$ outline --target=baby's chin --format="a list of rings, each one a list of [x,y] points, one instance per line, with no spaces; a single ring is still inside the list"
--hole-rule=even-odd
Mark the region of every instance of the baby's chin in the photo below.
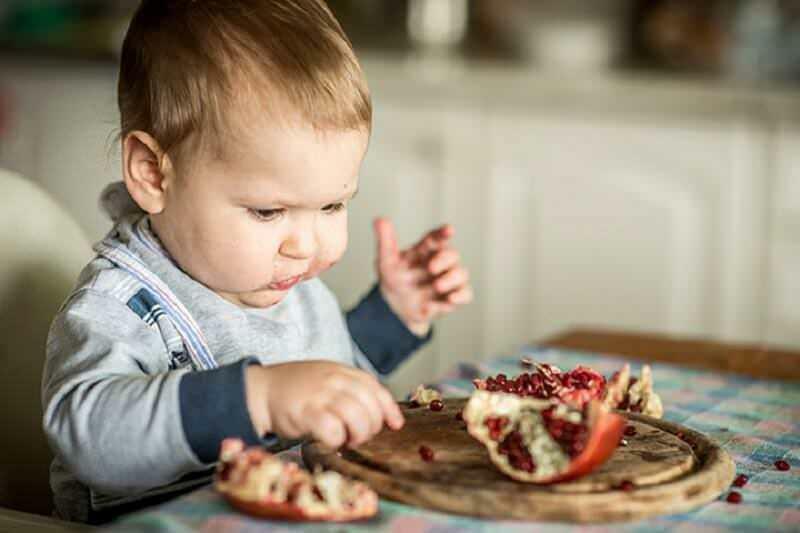
[[[265,289],[256,291],[237,293],[217,293],[223,298],[240,307],[248,308],[265,309],[280,303],[287,295],[289,291],[277,291]]]

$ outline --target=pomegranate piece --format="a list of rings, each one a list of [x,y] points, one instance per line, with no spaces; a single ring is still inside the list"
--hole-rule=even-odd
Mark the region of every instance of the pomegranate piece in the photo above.
[[[285,463],[275,456],[258,447],[246,448],[242,440],[236,439],[225,439],[222,444],[215,479],[215,487],[231,505],[249,514],[266,518],[299,521],[334,521],[339,522],[364,519],[374,516],[378,509],[378,499],[376,493],[363,483],[348,479],[334,471],[322,471],[311,473],[290,462]]]
[[[787,461],[783,460],[779,460],[774,463],[774,464],[777,470],[783,471],[787,471],[791,468],[789,463]]]
[[[638,433],[635,427],[631,425],[629,425],[625,427],[624,431],[624,435],[629,437],[634,436]]]
[[[624,418],[607,410],[599,401],[592,401],[583,409],[577,409],[559,401],[524,398],[515,395],[477,390],[472,395],[462,413],[469,433],[487,448],[491,460],[503,473],[517,480],[534,483],[549,483],[577,478],[590,472],[608,459],[617,447],[625,426]]]
[[[726,501],[733,504],[737,504],[741,503],[742,499],[742,494],[736,491],[732,491],[726,496]]]
[[[635,485],[632,481],[628,480],[624,480],[619,484],[618,489],[627,492],[629,492],[635,489]]]
[[[421,445],[418,450],[420,457],[426,462],[430,462],[434,460],[434,454],[433,450],[429,447],[425,445]]]
[[[618,409],[641,413],[660,418],[663,414],[663,408],[659,397],[653,392],[651,371],[649,366],[643,365],[641,379],[630,378],[630,368],[627,364],[608,381],[599,373],[588,367],[578,366],[569,372],[564,372],[554,365],[543,363],[534,363],[526,359],[522,361],[523,367],[533,367],[533,371],[520,373],[512,379],[502,373],[484,380],[477,379],[472,381],[477,389],[492,392],[503,392],[520,396],[543,399],[557,399],[574,407],[580,409],[593,400],[601,400],[608,409]]]
[[[433,402],[438,400],[441,401],[441,396],[440,392],[434,389],[428,388],[421,384],[419,384],[410,398],[410,402],[416,407],[429,405]]]
[[[740,488],[745,486],[749,480],[748,476],[743,474],[739,474],[735,479],[733,482],[733,485]]]
[[[444,407],[444,405],[442,401],[438,399],[435,399],[429,403],[429,409],[432,411],[441,411]]]

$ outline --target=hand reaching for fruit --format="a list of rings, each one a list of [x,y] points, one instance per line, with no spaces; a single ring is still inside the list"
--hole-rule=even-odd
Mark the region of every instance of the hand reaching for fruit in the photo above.
[[[254,365],[247,367],[245,378],[248,410],[259,434],[273,432],[285,438],[297,438],[308,435],[331,448],[337,448],[345,444],[356,446],[365,442],[378,433],[385,424],[392,429],[400,429],[404,423],[403,415],[388,390],[373,376],[363,371],[347,366],[327,361],[303,361],[266,366]]]

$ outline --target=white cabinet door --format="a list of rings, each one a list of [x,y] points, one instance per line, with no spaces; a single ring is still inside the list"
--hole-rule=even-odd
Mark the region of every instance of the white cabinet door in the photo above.
[[[723,124],[652,121],[621,122],[564,117],[523,118],[507,116],[494,119],[491,125],[493,160],[486,275],[486,351],[513,349],[515,345],[578,325],[709,336],[727,340],[759,340],[763,334],[764,261],[766,246],[766,193],[764,140],[748,128],[746,122]]]
[[[777,177],[773,203],[773,244],[770,257],[769,315],[767,340],[772,344],[794,347],[800,347],[800,259],[800,127],[785,124],[777,129],[775,141],[775,171]]]

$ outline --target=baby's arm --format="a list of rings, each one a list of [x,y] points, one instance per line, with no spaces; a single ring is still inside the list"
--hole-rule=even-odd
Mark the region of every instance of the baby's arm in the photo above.
[[[199,388],[180,386],[185,371],[169,371],[168,358],[160,334],[119,301],[86,289],[77,294],[64,311],[57,316],[51,328],[43,378],[44,428],[54,452],[78,479],[94,490],[108,494],[130,494],[169,484],[188,473],[208,468],[219,451],[213,444],[214,435],[205,435],[207,441],[212,443],[205,452],[190,443],[190,435],[196,444],[204,436],[188,434],[180,396]],[[216,430],[221,435],[243,426],[251,433],[245,437],[252,441],[257,439],[248,417],[243,391],[244,362],[204,373],[205,380],[215,374],[217,382],[229,381],[233,393],[210,399],[225,413],[220,417],[208,412],[206,434]],[[240,383],[238,398],[235,393],[237,379]]]
[[[402,320],[394,313],[382,295],[379,287],[376,283],[365,297],[352,309],[346,313],[347,328],[355,345],[354,350],[359,367],[374,371],[381,376],[389,375],[414,352],[430,340],[433,333],[431,328],[424,337],[418,336],[409,330]]]

